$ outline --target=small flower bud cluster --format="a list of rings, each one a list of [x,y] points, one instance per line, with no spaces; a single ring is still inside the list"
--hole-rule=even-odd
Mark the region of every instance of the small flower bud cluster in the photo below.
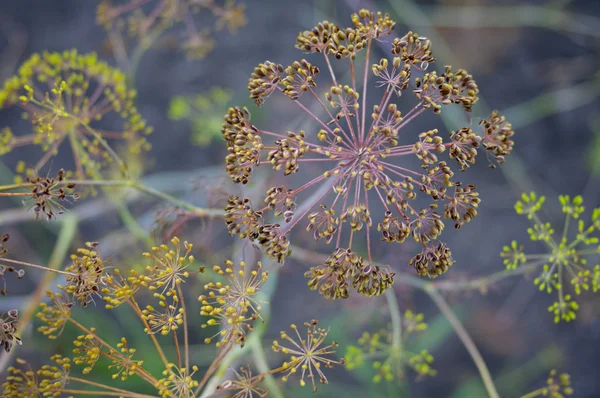
[[[331,355],[335,354],[335,348],[339,345],[334,341],[326,346],[325,342],[328,332],[324,328],[318,327],[318,320],[303,323],[307,331],[305,337],[301,336],[296,325],[292,324],[290,327],[293,331],[294,336],[290,336],[287,332],[283,331],[279,334],[283,344],[276,340],[272,344],[273,351],[289,356],[289,360],[283,363],[281,372],[285,373],[282,379],[285,383],[292,374],[300,373],[300,385],[305,387],[306,383],[305,379],[309,378],[313,387],[313,392],[316,392],[316,387],[315,378],[318,377],[319,381],[324,384],[329,383],[323,371],[323,368],[332,368],[336,365],[344,366],[345,360],[343,359],[339,360],[331,359]],[[284,346],[286,340],[289,344]],[[302,369],[302,373],[297,371]]]
[[[438,373],[433,367],[434,358],[426,349],[416,353],[408,351],[407,347],[411,347],[407,343],[413,334],[421,332],[427,329],[427,325],[423,320],[423,314],[416,314],[409,310],[405,310],[401,324],[402,330],[392,330],[384,329],[374,333],[364,332],[358,340],[358,346],[349,346],[345,355],[348,370],[360,368],[366,363],[370,363],[372,367],[376,372],[372,379],[375,384],[384,381],[389,382],[404,378],[407,366],[416,373],[418,379],[428,376],[434,376]],[[394,334],[400,338],[394,338]]]
[[[262,263],[257,263],[256,269],[248,269],[246,263],[241,262],[237,268],[232,261],[227,260],[224,267],[214,266],[212,270],[227,281],[223,282],[209,282],[204,287],[206,294],[200,295],[198,299],[202,305],[200,314],[211,318],[201,327],[220,326],[221,330],[211,338],[204,340],[208,345],[215,337],[219,337],[218,347],[225,343],[232,342],[243,346],[246,340],[246,332],[253,330],[252,322],[261,318],[260,313],[262,307],[256,296],[268,278],[268,272],[262,270]]]
[[[100,286],[103,282],[105,267],[104,262],[96,250],[98,244],[95,242],[87,242],[85,248],[78,249],[76,254],[71,255],[71,259],[72,263],[64,270],[76,275],[66,277],[67,283],[65,287],[65,292],[71,295],[85,307],[91,302],[93,302],[93,296],[100,295]]]
[[[557,292],[557,299],[547,310],[553,314],[555,323],[562,321],[569,322],[575,320],[580,307],[575,297],[590,291],[594,293],[600,290],[600,265],[590,266],[587,261],[591,255],[600,255],[600,238],[596,236],[600,228],[600,208],[594,209],[588,222],[581,218],[585,210],[582,196],[559,195],[559,202],[566,219],[562,231],[556,231],[551,223],[542,221],[538,214],[545,202],[545,196],[539,197],[533,192],[528,194],[524,193],[515,205],[516,212],[527,216],[534,223],[527,231],[531,240],[542,243],[547,249],[546,254],[529,255],[524,250],[524,246],[513,241],[502,249],[501,256],[507,269],[542,264],[541,271],[533,281],[539,290],[550,294]],[[573,295],[567,292],[570,285]],[[577,220],[572,224],[570,220]]]

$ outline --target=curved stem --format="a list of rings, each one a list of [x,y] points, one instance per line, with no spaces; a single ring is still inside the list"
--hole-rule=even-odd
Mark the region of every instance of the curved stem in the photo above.
[[[174,204],[179,207],[190,212],[199,217],[222,217],[224,212],[224,211],[220,209],[204,208],[198,207],[188,202],[179,199],[173,196],[150,187],[138,181],[128,180],[71,180],[63,182],[66,184],[73,183],[77,185],[126,187],[130,187],[139,191]]]
[[[486,364],[484,360],[472,339],[464,327],[460,322],[447,303],[437,290],[433,286],[429,286],[425,291],[432,299],[442,313],[450,323],[461,341],[471,356],[481,376],[482,380],[490,398],[500,398]]]
[[[254,343],[251,349],[255,364],[257,368],[262,374],[266,374],[265,379],[265,384],[269,391],[272,396],[276,398],[283,398],[284,395],[277,383],[270,372],[271,370],[265,355],[264,350],[261,339],[257,339],[255,345]]]
[[[392,350],[401,348],[402,334],[402,322],[401,315],[397,300],[397,297],[392,287],[387,289],[384,294],[387,301],[392,325]]]

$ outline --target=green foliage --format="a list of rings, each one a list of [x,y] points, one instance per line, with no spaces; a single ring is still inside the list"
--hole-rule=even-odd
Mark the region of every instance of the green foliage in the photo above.
[[[542,265],[542,271],[533,281],[540,291],[544,291],[550,294],[557,291],[557,299],[548,309],[554,316],[554,322],[567,321],[573,321],[579,308],[578,304],[572,295],[565,292],[566,286],[570,285],[575,296],[591,290],[595,294],[599,289],[600,266],[590,267],[588,263],[588,257],[600,254],[599,238],[593,235],[600,229],[600,208],[594,209],[588,222],[581,219],[585,209],[582,196],[578,195],[572,198],[568,195],[559,195],[559,201],[562,212],[565,216],[564,226],[559,236],[551,223],[541,221],[536,213],[542,209],[545,199],[532,192],[522,196],[515,206],[516,213],[526,215],[533,222],[533,226],[527,229],[531,241],[543,243],[547,252],[539,254],[526,254],[523,250],[523,245],[519,245],[516,241],[512,241],[510,246],[504,246],[501,255],[508,270],[523,266],[531,266]],[[577,220],[575,233],[569,228],[572,220]]]
[[[214,87],[209,91],[188,97],[184,96],[176,96],[171,101],[168,112],[169,118],[176,121],[185,120],[191,123],[192,127],[192,133],[191,140],[193,144],[203,147],[207,146],[214,140],[221,136],[221,128],[223,120],[221,116],[222,110],[227,108],[227,107],[233,97],[232,91],[218,87]]]
[[[540,210],[545,200],[544,196],[538,198],[534,191],[529,193],[530,194],[523,193],[520,200],[515,204],[515,209],[518,214],[527,214],[528,219],[532,219],[535,213]]]
[[[384,381],[389,382],[403,379],[405,375],[405,369],[408,368],[415,372],[418,378],[429,376],[434,376],[438,373],[433,367],[434,358],[426,348],[418,352],[412,352],[407,349],[415,345],[409,345],[407,341],[413,335],[425,331],[427,327],[423,314],[416,314],[407,309],[403,314],[401,330],[393,330],[383,329],[375,333],[365,331],[358,340],[356,345],[348,345],[345,357],[347,369],[352,370],[361,368],[368,364],[375,370],[375,374],[372,378],[372,382],[377,383]]]
[[[504,264],[507,270],[516,269],[520,264],[524,264],[526,261],[526,257],[523,251],[524,245],[518,245],[514,239],[509,246],[504,246],[500,255],[504,260]]]

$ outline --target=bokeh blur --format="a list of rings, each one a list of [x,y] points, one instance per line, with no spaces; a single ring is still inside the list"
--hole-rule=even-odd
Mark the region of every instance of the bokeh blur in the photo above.
[[[435,128],[445,131],[476,124],[496,108],[511,122],[516,133],[514,152],[501,167],[491,170],[483,159],[469,170],[468,182],[477,185],[482,202],[477,219],[445,237],[456,264],[436,281],[458,282],[488,276],[505,268],[499,252],[513,240],[525,243],[533,254],[542,246],[528,240],[528,220],[514,212],[514,205],[523,192],[534,191],[548,198],[540,217],[559,228],[564,221],[557,195],[581,195],[588,209],[600,206],[600,2],[596,0],[434,0],[428,1],[406,0],[244,0],[246,24],[233,33],[225,29],[214,32],[212,48],[202,59],[191,59],[180,47],[183,42],[180,29],[163,36],[142,57],[130,84],[138,91],[137,109],[155,131],[148,137],[152,150],[130,161],[129,170],[149,186],[200,206],[221,208],[228,193],[249,195],[271,184],[272,173],[266,168],[244,189],[230,182],[223,168],[227,149],[220,135],[221,120],[230,105],[248,106],[254,121],[271,131],[300,130],[308,124],[306,118],[287,102],[275,101],[259,109],[248,96],[247,81],[255,65],[268,60],[286,65],[304,56],[294,46],[297,34],[324,19],[349,24],[351,14],[362,7],[387,12],[397,22],[395,30],[398,37],[411,30],[431,39],[438,71],[448,64],[468,70],[476,80],[482,97],[470,115],[459,109],[416,120],[410,125],[415,133]],[[502,397],[518,397],[543,385],[551,368],[570,373],[576,397],[600,397],[600,302],[594,295],[582,296],[576,322],[554,324],[548,308],[554,300],[533,284],[535,273],[504,278],[481,289],[449,291],[443,294],[479,349]],[[144,260],[140,255],[149,242],[163,240],[175,233],[195,244],[195,257],[205,265],[221,263],[223,258],[259,259],[261,252],[228,235],[222,220],[180,216],[169,204],[132,191],[100,189],[69,206],[65,215],[79,219],[70,248],[80,247],[84,241],[96,241],[115,266]],[[318,387],[317,397],[435,397],[476,398],[488,396],[472,359],[443,314],[426,293],[402,281],[403,273],[416,275],[408,263],[416,248],[414,243],[391,245],[375,242],[376,261],[389,264],[397,274],[394,288],[400,309],[423,313],[430,327],[409,343],[411,352],[427,348],[435,358],[437,375],[420,380],[408,371],[403,379],[373,383],[374,369],[368,366],[350,371],[338,368],[328,373],[329,384]],[[0,80],[5,81],[34,52],[76,49],[81,53],[93,52],[113,66],[119,67],[118,50],[96,20],[97,1],[4,0],[0,2]],[[340,355],[366,331],[375,332],[391,323],[385,298],[354,296],[346,300],[331,301],[308,289],[304,275],[317,253],[329,253],[327,246],[300,231],[292,243],[310,252],[287,260],[282,267],[264,258],[279,274],[269,282],[270,321],[264,335],[267,359],[276,363],[268,342],[290,324],[316,318],[330,330],[330,336],[340,344]],[[14,197],[0,200],[0,233],[11,233],[11,249],[23,260],[45,264],[52,255],[61,226],[60,220],[38,221]],[[25,344],[11,356],[0,353],[1,370],[17,356],[31,360],[72,349],[69,337],[53,342],[35,333],[36,323],[21,332]],[[10,295],[0,298],[0,314],[14,307],[23,312],[40,294],[38,286],[47,282],[44,275],[30,272],[20,284],[10,285]],[[99,310],[80,314],[95,325],[111,324],[113,337],[127,332],[129,319],[121,313],[109,314]],[[0,184],[12,184],[17,160],[38,156],[33,148],[1,157]],[[312,390],[290,382],[285,388],[285,397],[312,397]],[[199,364],[212,353],[197,337],[192,351]],[[0,111],[0,127],[21,125],[18,114]],[[44,171],[71,166],[57,156]],[[148,341],[143,334],[130,336],[141,352]],[[198,296],[201,283],[187,285],[191,297]],[[407,107],[412,98],[400,98],[398,108]],[[236,359],[241,366],[252,361],[250,356]],[[383,55],[383,48],[375,47],[375,61]]]

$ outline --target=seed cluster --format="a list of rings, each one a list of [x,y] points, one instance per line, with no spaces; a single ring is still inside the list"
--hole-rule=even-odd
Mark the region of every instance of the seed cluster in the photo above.
[[[330,298],[347,298],[349,281],[357,291],[368,296],[380,294],[392,284],[393,273],[373,265],[372,248],[373,230],[377,227],[382,241],[402,243],[410,236],[423,247],[408,263],[422,276],[436,277],[447,271],[454,262],[449,247],[439,240],[448,219],[458,230],[476,217],[480,199],[475,185],[454,181],[455,171],[467,171],[483,148],[494,165],[502,163],[514,147],[512,126],[496,111],[480,123],[481,135],[467,126],[445,135],[434,129],[415,134],[411,143],[409,123],[429,109],[438,115],[445,106],[459,105],[465,112],[471,112],[478,99],[479,88],[467,70],[446,66],[441,73],[426,70],[435,61],[430,40],[412,31],[388,41],[390,55],[370,65],[374,41],[384,43],[394,32],[395,24],[388,15],[362,9],[353,15],[351,27],[341,27],[329,21],[324,21],[297,36],[296,47],[306,53],[321,56],[332,81],[320,89],[322,73],[312,60],[301,59],[286,67],[268,60],[259,64],[250,77],[248,89],[257,106],[262,106],[272,96],[282,94],[292,101],[307,119],[316,122],[312,130],[281,133],[263,130],[252,123],[250,112],[245,108],[229,108],[221,133],[227,144],[226,170],[235,183],[248,184],[255,168],[268,163],[285,176],[296,174],[308,163],[324,166],[322,172],[295,189],[278,185],[268,189],[264,207],[254,208],[249,199],[232,196],[225,211],[230,233],[264,247],[273,258],[282,263],[289,252],[289,233],[304,219],[308,221],[306,228],[316,239],[335,244],[334,252],[324,264],[312,268],[306,275],[310,287]],[[412,109],[403,113],[393,101],[411,88],[417,102]],[[375,87],[382,91],[381,99],[367,109],[368,72],[376,77]],[[367,255],[359,255],[352,248],[358,234],[366,234]],[[416,157],[422,169],[413,170],[408,162],[400,162],[403,157]],[[337,73],[337,64],[349,70],[350,81],[342,81]],[[358,54],[364,54],[363,85],[355,78],[361,75],[362,60]],[[373,217],[382,208],[385,215],[373,225]],[[266,221],[268,216],[284,218],[280,224]],[[306,203],[296,203],[300,196]],[[450,160],[440,159],[446,153]]]

